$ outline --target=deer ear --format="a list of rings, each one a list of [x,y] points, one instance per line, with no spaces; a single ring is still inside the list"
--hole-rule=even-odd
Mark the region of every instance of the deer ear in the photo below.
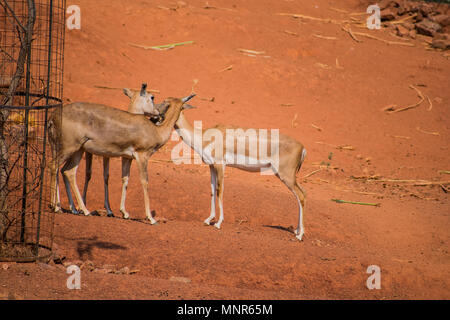
[[[123,93],[130,98],[134,97],[133,96],[133,92],[129,89],[127,88],[123,88]]]

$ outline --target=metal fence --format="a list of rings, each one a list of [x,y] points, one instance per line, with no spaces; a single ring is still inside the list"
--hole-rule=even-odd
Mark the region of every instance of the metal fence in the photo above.
[[[32,261],[50,256],[53,238],[54,215],[50,208],[50,178],[48,163],[57,155],[50,148],[48,140],[48,119],[55,113],[60,116],[62,106],[65,15],[65,0],[0,0],[0,261]]]

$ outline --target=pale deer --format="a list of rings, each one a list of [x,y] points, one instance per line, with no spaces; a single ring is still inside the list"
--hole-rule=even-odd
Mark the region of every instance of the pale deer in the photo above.
[[[147,167],[150,156],[166,143],[170,136],[174,125],[183,109],[188,109],[185,103],[195,95],[191,95],[182,99],[174,98],[168,98],[159,107],[165,109],[165,118],[159,126],[154,125],[143,115],[133,114],[114,108],[98,104],[84,103],[74,103],[64,106],[62,110],[62,116],[52,115],[49,122],[49,140],[57,156],[49,165],[51,170],[52,206],[57,207],[57,181],[58,164],[64,164],[61,170],[67,190],[73,189],[79,207],[86,216],[90,214],[84,203],[76,183],[76,171],[83,153],[87,152],[104,157],[118,157],[135,159],[138,165],[144,198],[146,218],[153,224],[157,222],[152,216],[148,194],[148,176]],[[128,218],[128,214],[124,214],[124,218]]]
[[[278,134],[273,137],[261,134],[252,129],[242,129],[235,126],[220,125],[201,131],[201,136],[196,136],[194,127],[189,123],[182,112],[175,124],[175,129],[185,143],[201,156],[203,162],[210,166],[211,184],[211,214],[204,222],[208,226],[215,215],[216,196],[218,197],[220,216],[214,226],[219,230],[224,218],[223,207],[224,174],[226,166],[235,167],[247,171],[272,170],[275,175],[286,185],[296,198],[298,203],[298,227],[295,232],[297,239],[301,241],[304,233],[303,218],[303,213],[305,202],[305,192],[296,180],[296,174],[300,169],[306,155],[306,150],[301,143],[286,135]],[[238,140],[245,136],[245,132],[253,132],[249,135],[248,144],[243,148],[238,148]],[[248,149],[253,144],[259,146],[260,152]],[[270,149],[263,151],[264,146]]]
[[[128,109],[129,113],[153,116],[158,116],[159,114],[154,107],[154,96],[146,91],[147,84],[143,83],[140,91],[137,91],[126,88],[123,89],[124,94],[131,99]],[[120,207],[120,211],[124,216],[128,217],[129,215],[125,208],[125,201],[132,159],[124,157],[122,159],[122,194]],[[108,186],[109,178],[109,157],[103,157],[103,168],[104,190],[104,206],[108,217],[115,217],[110,207]],[[87,193],[88,186],[92,175],[92,154],[86,151],[85,155],[86,161],[85,178],[85,182],[83,190],[83,201],[86,207]],[[90,215],[98,215],[97,211],[92,211]],[[73,208],[71,212],[76,213],[79,212]]]

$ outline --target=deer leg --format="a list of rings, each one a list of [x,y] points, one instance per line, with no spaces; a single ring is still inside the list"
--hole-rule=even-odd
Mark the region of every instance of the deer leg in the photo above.
[[[108,157],[104,157],[103,160],[103,167],[104,187],[104,206],[107,212],[107,216],[110,217],[114,217],[114,215],[110,207],[109,198],[108,181],[109,183],[109,163],[110,159]]]
[[[120,207],[120,211],[123,215],[124,220],[129,218],[129,213],[126,211],[125,206],[126,195],[129,177],[130,175],[130,168],[132,160],[133,159],[126,158],[122,158],[122,191]]]
[[[211,186],[211,210],[210,215],[204,222],[204,224],[209,226],[211,221],[211,220],[215,218],[215,210],[216,200],[217,180],[217,174],[213,165],[210,165]]]
[[[218,198],[220,214],[219,220],[216,222],[214,226],[218,229],[220,229],[222,223],[224,218],[223,209],[223,199],[224,179],[224,174],[225,166],[223,165],[219,165],[221,166],[216,166],[216,170],[217,174],[216,179],[217,177],[217,182],[216,184],[217,188],[216,190]]]
[[[85,215],[89,215],[90,213],[84,204],[80,192],[76,183],[76,172],[84,150],[80,150],[75,152],[71,158],[66,163],[62,171],[63,175],[65,178],[66,186],[67,190],[73,189],[78,204],[81,210]],[[69,198],[69,191],[68,196]]]
[[[86,160],[85,178],[85,182],[83,192],[83,196],[82,196],[84,204],[87,205],[86,199],[87,193],[88,185],[91,179],[92,173],[92,160],[93,156],[92,153],[86,152],[85,153],[85,158],[86,156],[85,162]]]
[[[58,176],[59,170],[57,166],[57,161],[54,157],[53,160],[49,163],[50,175],[51,197],[50,207],[55,211],[53,212],[59,212],[61,209],[60,201],[59,196],[59,185]]]
[[[73,156],[66,160],[66,161],[61,169],[61,173],[65,187],[67,196],[69,202],[70,210],[72,214],[78,214],[80,213],[77,209],[74,202],[72,195],[70,182],[67,175],[66,176],[66,171],[73,167]]]
[[[287,179],[283,179],[283,177],[282,176],[278,176],[280,179],[289,189],[294,195],[296,197],[298,204],[299,211],[298,216],[298,227],[295,232],[296,236],[296,238],[300,241],[301,241],[304,234],[303,217],[303,213],[305,202],[305,193],[303,189],[297,183],[295,178],[295,174],[294,172],[293,177],[294,178]]]
[[[136,154],[135,157],[137,161],[139,170],[141,183],[143,188],[146,216],[152,225],[157,223],[157,222],[153,217],[151,212],[150,203],[148,192],[148,173],[147,169],[148,161],[149,156],[143,153],[139,153],[141,154]]]
[[[296,235],[297,239],[301,241],[304,234],[303,217],[303,211],[305,204],[305,193],[303,189],[296,183],[294,188],[298,203],[299,208],[298,227],[296,231]]]

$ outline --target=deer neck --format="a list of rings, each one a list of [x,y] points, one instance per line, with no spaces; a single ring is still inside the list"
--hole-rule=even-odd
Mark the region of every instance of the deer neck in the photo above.
[[[175,128],[177,132],[184,142],[188,145],[195,150],[194,145],[194,129],[193,127],[185,117],[183,112],[181,112],[179,117],[175,124]]]
[[[161,125],[157,127],[160,135],[164,141],[168,140],[176,122],[178,119],[181,113],[181,107],[183,106],[179,105],[181,106],[173,106],[169,107],[168,111],[166,112],[165,119],[161,124]]]

